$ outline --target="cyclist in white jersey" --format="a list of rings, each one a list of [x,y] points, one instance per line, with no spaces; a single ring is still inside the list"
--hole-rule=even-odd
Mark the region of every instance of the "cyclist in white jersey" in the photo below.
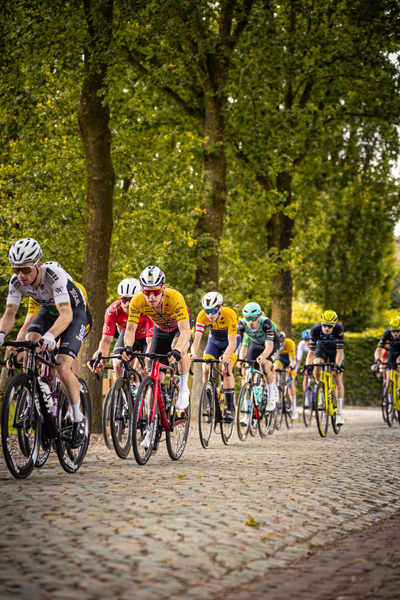
[[[86,305],[82,292],[75,284],[70,275],[55,262],[41,263],[42,251],[37,241],[31,238],[25,238],[14,243],[11,247],[8,255],[14,274],[10,280],[5,312],[0,323],[0,346],[3,345],[6,335],[12,330],[20,303],[24,293],[36,300],[41,306],[38,314],[28,328],[26,337],[27,341],[42,341],[42,350],[46,347],[53,351],[56,346],[57,340],[61,339],[57,358],[61,364],[55,369],[72,407],[74,421],[71,442],[71,448],[78,448],[85,441],[85,430],[79,404],[80,392],[79,383],[71,369],[82,343],[87,324]]]
[[[303,353],[307,356],[309,351],[310,339],[310,329],[305,329],[301,335],[302,339],[297,348],[297,363],[296,370],[299,375],[300,372],[301,365]],[[308,372],[305,370],[303,378],[303,390],[305,390],[308,384]]]

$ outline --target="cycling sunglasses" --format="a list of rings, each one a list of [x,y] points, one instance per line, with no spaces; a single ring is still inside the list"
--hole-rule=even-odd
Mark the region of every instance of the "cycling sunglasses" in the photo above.
[[[123,303],[125,303],[130,302],[130,301],[132,297],[120,297],[120,301]]]
[[[322,323],[322,327],[323,327],[327,328],[332,329],[334,328],[334,324]]]
[[[248,321],[253,321],[253,322],[257,320],[259,316],[258,314],[258,316],[250,317],[245,316],[245,320]]]
[[[154,296],[158,296],[162,293],[163,289],[161,288],[155,288],[157,289],[152,288],[150,289],[142,289],[143,294],[147,297],[148,297],[153,294]]]
[[[400,332],[400,329],[390,329],[391,332]]]
[[[219,307],[216,309],[205,309],[205,311],[206,315],[210,315],[209,314],[213,315],[217,314],[218,310],[219,312]]]
[[[10,265],[15,274],[19,275],[19,272],[21,272],[26,275],[26,274],[30,274],[33,270],[37,263],[33,264],[35,265],[29,266],[24,266],[26,267],[20,266],[16,266]]]

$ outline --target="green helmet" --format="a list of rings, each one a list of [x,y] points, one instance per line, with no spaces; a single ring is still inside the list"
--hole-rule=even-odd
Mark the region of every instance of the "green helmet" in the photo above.
[[[245,317],[252,317],[260,315],[262,311],[258,303],[252,302],[250,302],[245,305],[243,309],[243,313]]]

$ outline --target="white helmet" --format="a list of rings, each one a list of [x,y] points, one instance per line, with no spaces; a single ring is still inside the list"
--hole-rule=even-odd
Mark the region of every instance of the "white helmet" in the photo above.
[[[12,245],[9,251],[8,257],[11,264],[18,266],[24,265],[28,263],[36,263],[40,259],[42,255],[42,251],[40,246],[37,241],[32,238],[26,238],[19,240]]]
[[[132,297],[140,292],[140,283],[137,279],[131,278],[126,278],[119,283],[118,288],[118,295],[121,297]]]
[[[139,279],[140,283],[143,287],[157,287],[162,286],[165,282],[165,276],[163,272],[159,268],[155,266],[148,266],[141,274]]]
[[[223,301],[223,298],[221,294],[217,292],[209,292],[204,295],[201,302],[203,308],[206,309],[213,309],[218,307],[222,305]]]

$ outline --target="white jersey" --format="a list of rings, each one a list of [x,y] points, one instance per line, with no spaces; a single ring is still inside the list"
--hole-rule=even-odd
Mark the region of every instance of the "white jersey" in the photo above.
[[[297,360],[301,361],[302,360],[303,352],[307,355],[309,351],[309,347],[307,345],[305,340],[300,340],[302,341],[298,344],[297,353]]]
[[[23,286],[16,275],[13,275],[9,283],[9,290],[7,300],[7,305],[13,304],[19,307],[23,294],[30,296],[39,304],[49,312],[54,315],[59,315],[56,305],[62,303],[69,303],[74,313],[82,311],[86,308],[85,301],[82,292],[75,284],[71,276],[56,262],[49,261],[42,265],[42,278],[39,287],[35,288],[29,285]]]

